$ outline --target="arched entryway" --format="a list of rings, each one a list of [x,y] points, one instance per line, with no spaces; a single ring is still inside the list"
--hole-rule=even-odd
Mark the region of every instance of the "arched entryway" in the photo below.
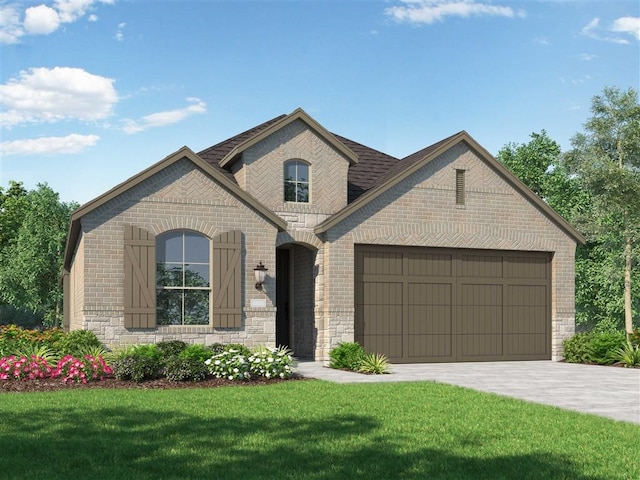
[[[317,250],[300,244],[289,243],[278,247],[276,251],[276,345],[285,345],[292,349],[296,357],[302,359],[314,359],[317,340],[317,328],[315,324],[315,267]]]

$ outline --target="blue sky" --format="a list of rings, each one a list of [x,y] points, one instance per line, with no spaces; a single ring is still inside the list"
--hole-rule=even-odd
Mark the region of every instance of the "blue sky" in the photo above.
[[[23,181],[27,189],[46,181],[64,200],[84,203],[185,145],[198,151],[299,106],[332,132],[401,158],[463,129],[494,154],[508,142],[527,143],[530,134],[543,129],[565,149],[588,117],[591,98],[607,86],[640,88],[640,1],[604,1],[415,0],[233,1],[98,0],[0,1],[0,187],[12,180]]]

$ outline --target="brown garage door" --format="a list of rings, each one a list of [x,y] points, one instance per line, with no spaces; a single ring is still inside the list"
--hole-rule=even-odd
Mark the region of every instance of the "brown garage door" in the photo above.
[[[355,338],[366,350],[384,354],[394,363],[520,360],[551,359],[550,254],[534,252],[493,251],[357,245],[355,251]]]

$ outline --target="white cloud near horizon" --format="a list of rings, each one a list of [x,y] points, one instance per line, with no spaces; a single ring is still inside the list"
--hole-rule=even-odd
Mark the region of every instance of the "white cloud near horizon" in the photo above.
[[[512,7],[496,5],[486,2],[477,2],[474,0],[400,0],[402,5],[398,5],[385,9],[385,14],[397,21],[402,23],[425,24],[432,24],[438,21],[442,22],[447,17],[461,17],[466,18],[470,16],[497,16],[511,18],[517,17],[522,18],[526,17],[526,13],[523,9],[514,10]]]
[[[627,44],[631,43],[627,39],[620,36],[611,36],[610,33],[619,34],[628,34],[640,40],[640,17],[622,17],[614,20],[610,28],[600,27],[600,19],[597,16],[581,29],[581,34],[590,38],[597,40],[620,44]]]
[[[74,154],[81,153],[88,148],[96,145],[100,138],[98,135],[89,135],[71,134],[63,137],[41,137],[41,138],[6,141],[0,143],[0,154],[5,156],[16,155],[42,155],[65,154]]]
[[[129,119],[125,120],[122,130],[126,133],[131,134],[138,133],[148,129],[171,125],[179,122],[190,116],[198,114],[206,113],[206,103],[195,97],[190,97],[185,100],[192,104],[184,108],[171,110],[150,114],[143,117],[137,121]]]
[[[80,68],[56,67],[50,69],[42,67],[21,71],[18,77],[12,78],[0,86],[0,126],[6,128],[18,125],[40,123],[55,122],[67,119],[76,119],[86,121],[93,121],[103,119],[109,116],[119,99],[113,84],[115,80],[90,73]]]
[[[116,0],[57,0],[48,5],[43,4],[26,8],[22,14],[17,4],[8,4],[0,6],[0,44],[15,44],[20,42],[20,38],[25,35],[47,35],[54,32],[64,23],[72,23],[83,17],[98,3],[113,5]],[[96,21],[98,16],[91,14],[88,21]],[[20,20],[23,15],[25,20]]]

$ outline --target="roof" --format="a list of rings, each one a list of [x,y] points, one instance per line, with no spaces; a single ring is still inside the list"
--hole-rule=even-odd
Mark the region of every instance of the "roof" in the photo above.
[[[587,239],[556,212],[477,142],[464,130],[410,155],[393,164],[389,163],[389,167],[383,174],[377,175],[376,180],[372,186],[344,208],[318,225],[314,230],[316,234],[324,233],[361,208],[378,197],[445,152],[461,142],[465,143],[473,150],[493,169],[517,190],[570,236],[579,243],[584,244]]]
[[[185,146],[155,164],[123,182],[100,196],[82,205],[71,214],[70,224],[64,256],[64,268],[70,267],[72,258],[81,230],[81,218],[164,169],[182,159],[187,159],[210,176],[231,193],[280,230],[286,230],[287,223],[249,194],[240,188],[235,181],[231,180],[217,168],[204,161],[190,149]]]
[[[203,150],[196,154],[188,148],[184,147],[93,200],[83,205],[72,213],[68,240],[65,251],[64,266],[69,267],[80,232],[80,220],[83,216],[182,158],[187,158],[208,174],[235,196],[282,231],[288,227],[286,222],[248,193],[240,188],[229,166],[239,159],[243,151],[263,140],[280,129],[298,120],[302,121],[349,161],[348,180],[348,202],[347,206],[314,228],[316,234],[324,233],[455,145],[463,141],[472,149],[492,168],[541,211],[577,242],[583,244],[587,241],[582,235],[479,144],[464,130],[401,159],[392,156],[328,131],[300,108],[288,115],[280,115],[259,125]]]

